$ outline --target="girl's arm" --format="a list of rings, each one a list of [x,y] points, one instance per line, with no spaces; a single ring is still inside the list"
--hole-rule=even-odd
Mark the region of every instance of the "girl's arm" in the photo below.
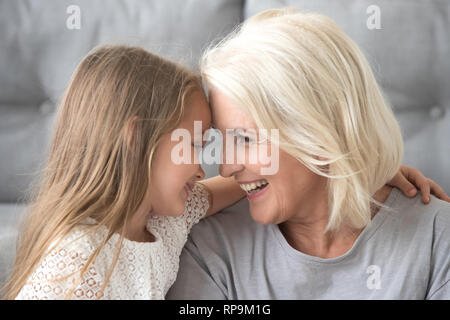
[[[205,217],[209,216],[233,204],[244,197],[246,193],[239,185],[235,180],[234,177],[230,177],[226,178],[220,176],[216,176],[211,178],[196,182],[205,186],[209,193],[209,208],[207,212]]]
[[[430,193],[434,195],[438,198],[445,201],[450,202],[450,198],[440,186],[430,179],[426,178],[421,172],[416,169],[409,167],[403,165],[397,175],[387,184],[397,188],[409,197],[415,197],[418,188],[422,194],[422,200],[425,204],[429,202]],[[224,178],[220,176],[217,176],[197,182],[203,184],[209,192],[209,208],[206,214],[206,217],[211,215],[231,205],[246,196],[246,192],[240,188],[239,184],[235,181],[233,177]]]

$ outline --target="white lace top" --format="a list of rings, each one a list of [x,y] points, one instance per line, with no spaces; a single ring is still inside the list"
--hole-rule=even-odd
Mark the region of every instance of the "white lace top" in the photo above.
[[[83,227],[76,228],[56,246],[51,247],[18,295],[15,299],[65,299],[67,293],[73,291],[71,299],[164,299],[166,293],[176,279],[179,265],[179,257],[191,227],[199,221],[205,214],[209,207],[208,192],[202,184],[195,184],[193,191],[187,199],[184,214],[179,217],[171,217],[153,216],[148,220],[147,228],[156,238],[156,242],[136,242],[124,238],[122,247],[116,265],[102,294],[101,288],[113,261],[116,252],[116,248],[120,235],[116,233],[110,238],[89,269],[80,277],[82,269],[94,251],[105,238],[107,231],[105,227],[98,232],[84,235]],[[95,219],[88,220],[95,223]]]

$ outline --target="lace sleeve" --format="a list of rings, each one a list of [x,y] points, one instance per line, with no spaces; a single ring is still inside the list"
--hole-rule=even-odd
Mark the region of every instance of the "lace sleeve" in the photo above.
[[[50,250],[48,254],[43,258],[22,289],[16,298],[18,300],[44,300],[81,299],[100,299],[104,295],[101,293],[102,283],[102,277],[98,272],[98,270],[93,263],[81,276],[81,272],[89,258],[92,250],[87,242],[77,241],[76,245],[64,246],[59,245]],[[69,297],[68,293],[72,293]]]
[[[196,183],[191,193],[186,202],[185,211],[183,214],[183,216],[186,222],[187,232],[197,223],[205,216],[210,204],[209,201],[210,197],[210,193],[204,185],[200,183]]]

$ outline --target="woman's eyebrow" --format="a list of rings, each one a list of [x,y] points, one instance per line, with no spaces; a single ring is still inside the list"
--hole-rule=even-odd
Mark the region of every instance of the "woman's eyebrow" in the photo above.
[[[250,128],[248,129],[244,129],[246,128],[237,127],[239,128],[233,128],[227,129],[230,133],[235,134],[240,134],[245,133],[247,132],[248,134],[248,130],[255,130]]]
[[[253,128],[249,128],[237,127],[235,128],[226,128],[227,131],[231,133],[234,133],[245,132],[249,130],[257,130]],[[213,129],[217,129],[217,128],[214,123],[212,123],[210,128]]]

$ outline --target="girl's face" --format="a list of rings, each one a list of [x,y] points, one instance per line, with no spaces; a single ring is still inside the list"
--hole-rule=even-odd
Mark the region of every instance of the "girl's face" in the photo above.
[[[197,157],[202,145],[202,141],[194,141],[194,121],[201,121],[202,129],[202,135],[211,125],[211,112],[205,96],[199,89],[191,94],[187,101],[184,117],[177,129],[186,129],[190,134],[191,140],[188,144],[191,150],[191,159],[190,164],[182,163],[177,165],[172,158],[172,151],[176,145],[180,145],[181,141],[171,141],[171,133],[164,135],[159,145],[156,150],[152,163],[152,178],[149,195],[149,200],[152,210],[152,214],[168,216],[178,216],[183,213],[188,195],[191,191],[194,182],[204,178],[205,174],[200,165],[194,163],[194,157]]]
[[[234,176],[235,179],[247,193],[251,215],[254,220],[263,224],[279,224],[288,220],[309,218],[299,216],[299,212],[308,212],[308,206],[312,203],[317,206],[318,201],[326,205],[326,178],[317,175],[307,168],[303,164],[279,148],[278,171],[273,175],[261,175],[261,168],[270,166],[259,161],[250,163],[248,154],[251,150],[249,144],[253,143],[251,137],[247,139],[245,132],[249,129],[258,130],[252,119],[226,96],[215,90],[210,90],[210,104],[212,109],[214,126],[219,129],[225,138],[226,129],[243,129],[243,137],[239,138],[241,143],[245,143],[246,157],[243,164],[226,164],[225,159],[220,167],[220,174],[225,177]],[[260,191],[250,193],[246,190],[249,186],[255,188],[250,184],[259,182],[266,185],[259,187]],[[226,141],[224,141],[223,155],[226,151]],[[270,142],[266,149],[270,152],[271,148]],[[277,161],[275,157],[270,161]]]

